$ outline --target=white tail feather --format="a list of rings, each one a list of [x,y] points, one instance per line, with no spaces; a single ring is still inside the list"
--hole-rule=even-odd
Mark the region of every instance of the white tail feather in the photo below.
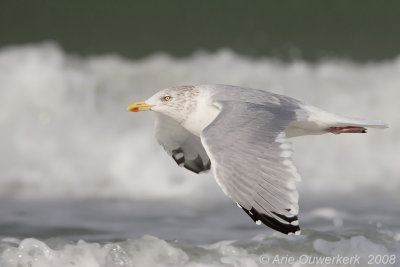
[[[290,123],[286,131],[287,137],[292,137],[306,135],[310,135],[323,134],[328,132],[326,130],[332,127],[354,127],[377,128],[381,129],[389,127],[388,125],[381,121],[361,119],[352,118],[341,116],[331,113],[325,111],[315,107],[307,105],[303,105],[301,110],[297,111],[297,120]]]

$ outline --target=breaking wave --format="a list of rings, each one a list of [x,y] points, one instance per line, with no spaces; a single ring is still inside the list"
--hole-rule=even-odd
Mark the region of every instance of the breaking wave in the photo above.
[[[199,52],[187,58],[179,59],[163,54],[158,54],[139,60],[133,60],[114,55],[83,57],[67,54],[55,43],[39,44],[7,47],[0,50],[0,145],[2,149],[0,161],[0,197],[27,198],[59,197],[80,198],[129,198],[152,199],[191,197],[220,198],[221,194],[210,174],[198,176],[176,166],[157,143],[153,135],[153,118],[151,113],[130,114],[124,110],[132,101],[143,100],[162,88],[184,84],[222,83],[265,89],[297,98],[308,103],[338,114],[386,121],[391,127],[383,131],[371,130],[367,135],[315,136],[294,139],[295,161],[302,176],[301,191],[319,190],[349,192],[356,190],[381,191],[396,195],[400,187],[400,166],[399,162],[400,140],[400,125],[397,102],[400,97],[400,58],[384,62],[362,64],[333,59],[314,63],[299,61],[288,63],[266,58],[253,59],[239,55],[226,49],[213,54]]]

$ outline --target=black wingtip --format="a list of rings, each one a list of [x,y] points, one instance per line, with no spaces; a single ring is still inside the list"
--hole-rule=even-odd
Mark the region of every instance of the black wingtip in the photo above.
[[[198,155],[195,159],[191,160],[187,160],[184,153],[183,149],[179,148],[172,150],[172,157],[179,166],[182,166],[191,171],[198,174],[199,173],[209,170],[211,166],[211,162],[208,160],[205,164],[203,161],[200,155]]]
[[[288,217],[281,214],[275,213],[277,212],[271,212],[275,215],[289,223],[284,223],[272,217],[265,214],[259,213],[256,209],[252,208],[248,210],[242,207],[242,208],[253,220],[255,222],[259,221],[263,223],[269,227],[275,230],[288,235],[291,234],[298,234],[300,233],[300,229],[299,225],[294,225],[290,223],[297,221],[298,221],[298,217],[296,216]]]
[[[172,157],[179,166],[185,162],[184,154],[183,150],[179,148],[180,149],[176,149],[172,151]]]

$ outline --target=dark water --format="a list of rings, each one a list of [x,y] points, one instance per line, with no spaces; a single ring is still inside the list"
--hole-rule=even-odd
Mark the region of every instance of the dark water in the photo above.
[[[47,40],[54,40],[61,44],[67,51],[83,54],[117,53],[129,57],[138,58],[161,51],[177,56],[184,56],[200,49],[214,51],[224,47],[229,47],[239,53],[256,57],[262,56],[277,57],[282,59],[301,58],[308,60],[314,60],[326,57],[343,57],[361,61],[380,60],[392,58],[400,53],[400,1],[306,1],[210,1],[93,1],[15,1],[1,0],[0,5],[0,46]]]
[[[244,240],[249,239],[259,234],[272,234],[274,231],[263,225],[259,226],[253,223],[249,217],[233,203],[228,200],[215,203],[205,200],[190,204],[178,201],[108,200],[104,199],[80,200],[67,199],[17,200],[2,198],[0,202],[0,238],[15,237],[20,239],[33,237],[43,239],[57,237],[72,241],[77,241],[81,239],[92,242],[119,241],[131,238],[138,238],[146,234],[152,235],[167,240],[183,240],[196,244],[208,244],[222,240]],[[323,233],[335,232],[339,233],[354,232],[367,236],[379,232],[395,235],[400,229],[398,218],[400,213],[398,202],[391,198],[380,195],[369,196],[365,194],[326,195],[322,198],[316,199],[317,194],[311,197],[304,195],[300,199],[300,221],[303,234],[309,234],[314,230]],[[277,236],[284,236],[276,232]]]

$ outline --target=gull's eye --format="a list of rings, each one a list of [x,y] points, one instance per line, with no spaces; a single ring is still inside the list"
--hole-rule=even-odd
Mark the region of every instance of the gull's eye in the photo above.
[[[171,96],[164,96],[163,99],[163,101],[169,101],[171,98]]]

